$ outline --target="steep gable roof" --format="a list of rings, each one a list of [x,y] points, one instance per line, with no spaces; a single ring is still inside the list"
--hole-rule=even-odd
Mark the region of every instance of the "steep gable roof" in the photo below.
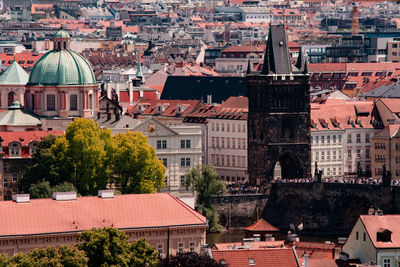
[[[360,219],[364,226],[373,244],[377,248],[400,248],[400,215],[384,215],[380,216],[374,215],[360,215]],[[382,242],[377,240],[377,232],[381,231],[381,229],[386,229],[392,232],[391,237],[391,242]]]
[[[262,218],[261,219],[257,221],[257,222],[250,226],[246,228],[245,227],[245,231],[279,231],[279,229],[273,226],[267,222]]]

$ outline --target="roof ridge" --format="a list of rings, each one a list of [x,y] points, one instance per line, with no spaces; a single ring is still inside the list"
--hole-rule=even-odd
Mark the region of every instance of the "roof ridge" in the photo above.
[[[174,199],[189,211],[199,219],[202,220],[204,219],[200,218],[202,217],[206,219],[206,221],[207,221],[206,217],[202,215],[190,207],[188,205],[178,198],[174,196],[169,193],[164,193],[162,194],[166,194],[168,195]],[[202,216],[200,217],[198,215]]]

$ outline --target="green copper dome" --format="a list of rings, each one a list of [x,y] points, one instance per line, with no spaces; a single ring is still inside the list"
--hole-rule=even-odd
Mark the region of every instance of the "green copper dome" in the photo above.
[[[56,32],[54,36],[54,38],[70,38],[69,34],[67,34],[69,33],[63,30],[60,30]]]
[[[88,61],[78,53],[68,49],[64,49],[60,50],[53,50],[46,53],[34,66],[30,74],[29,80],[27,85],[92,85],[96,84],[95,78],[91,67]]]

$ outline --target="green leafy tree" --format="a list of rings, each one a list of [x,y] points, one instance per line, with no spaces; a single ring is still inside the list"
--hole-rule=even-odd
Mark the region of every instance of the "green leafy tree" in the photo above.
[[[37,183],[30,186],[28,191],[32,199],[43,198],[51,198],[53,192],[65,192],[76,191],[76,189],[72,183],[68,182],[64,182],[55,186],[51,187],[50,183],[47,181],[43,181]]]
[[[129,266],[141,267],[154,266],[158,266],[159,261],[158,256],[158,252],[151,246],[147,243],[145,239],[142,239],[134,241],[130,248],[131,254],[129,264]]]
[[[194,190],[198,193],[196,202],[198,206],[203,205],[207,207],[211,205],[211,197],[221,193],[225,192],[226,186],[224,182],[217,179],[218,175],[217,174],[214,166],[210,165],[196,165],[190,169],[186,175],[186,179],[187,185],[191,186],[193,190]]]
[[[155,153],[155,149],[148,144],[148,137],[142,134],[143,133],[127,131],[129,132],[118,134],[112,137],[113,148],[112,167],[115,180],[120,184],[122,193],[153,193],[160,190],[164,185],[165,168],[162,163],[157,157]]]
[[[60,152],[61,160],[65,161],[65,170],[71,170],[73,174],[70,181],[76,184],[79,193],[83,195],[95,195],[99,189],[104,189],[109,181],[110,173],[108,166],[109,159],[107,153],[111,146],[111,132],[100,128],[93,120],[81,118],[73,121],[66,129],[65,136],[58,138],[55,143],[55,151]]]
[[[186,179],[187,185],[192,187],[193,190],[197,192],[197,197],[196,201],[197,209],[202,211],[202,212],[207,218],[209,222],[209,232],[220,232],[223,227],[219,223],[219,218],[217,213],[214,207],[211,203],[211,198],[217,194],[225,192],[226,187],[224,182],[217,179],[217,174],[214,166],[210,165],[197,165],[189,170],[186,175]]]
[[[146,243],[144,239],[140,241],[130,244],[127,237],[124,232],[121,231],[114,228],[105,228],[101,229],[94,229],[86,231],[78,235],[78,239],[83,242],[77,245],[80,250],[84,251],[89,259],[88,264],[89,267],[93,266],[109,266],[113,265],[122,266],[152,266],[157,263],[157,252]],[[143,264],[145,265],[135,265],[135,263]]]
[[[57,136],[51,134],[44,137],[38,145],[36,152],[33,154],[32,158],[33,164],[27,168],[23,179],[21,179],[19,186],[20,190],[26,192],[32,184],[38,183],[42,181],[48,181],[51,185],[55,185],[64,180],[68,177],[60,177],[60,174],[57,157],[52,150],[52,146],[53,146],[57,138]]]
[[[65,135],[57,137],[53,136],[46,137],[39,143],[38,150],[33,157],[34,164],[29,167],[19,189],[23,192],[32,192],[37,197],[47,197],[52,190],[63,191],[72,184],[76,186],[78,193],[82,195],[95,195],[99,189],[105,189],[109,183],[118,182],[121,186],[121,193],[152,193],[160,190],[164,185],[164,179],[165,169],[161,161],[157,159],[155,151],[147,142],[147,137],[139,133],[129,132],[111,137],[110,130],[101,129],[92,119],[75,119],[67,128]],[[53,188],[61,186],[62,190]],[[50,184],[41,183],[46,181]],[[69,184],[62,184],[68,182]]]
[[[71,246],[62,246],[57,248],[53,247],[39,248],[32,250],[26,254],[19,253],[8,260],[8,266],[29,267],[42,267],[46,266],[53,267],[82,267],[87,266],[87,262],[88,260],[84,252],[75,247]]]

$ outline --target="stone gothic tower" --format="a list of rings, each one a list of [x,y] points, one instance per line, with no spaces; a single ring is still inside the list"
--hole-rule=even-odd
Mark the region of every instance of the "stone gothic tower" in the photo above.
[[[248,126],[248,167],[250,183],[257,184],[271,181],[274,177],[274,169],[278,162],[281,169],[280,177],[285,178],[292,178],[311,177],[311,152],[310,117],[309,78],[306,61],[302,52],[300,53],[296,65],[292,64],[284,25],[271,25],[266,48],[263,68],[261,73],[248,73],[246,78],[249,103]]]

